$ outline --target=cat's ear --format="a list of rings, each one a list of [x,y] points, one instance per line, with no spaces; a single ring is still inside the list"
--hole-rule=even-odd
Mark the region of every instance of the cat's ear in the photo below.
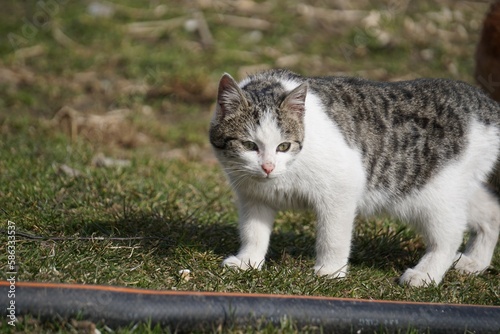
[[[285,98],[281,104],[280,108],[285,111],[290,113],[294,113],[300,117],[304,116],[305,108],[305,100],[307,95],[308,87],[308,83],[306,82],[300,85],[290,92]]]
[[[247,102],[241,89],[236,82],[229,74],[225,73],[220,80],[218,90],[216,109],[216,115],[221,118],[222,118],[241,107],[242,106],[247,107]]]

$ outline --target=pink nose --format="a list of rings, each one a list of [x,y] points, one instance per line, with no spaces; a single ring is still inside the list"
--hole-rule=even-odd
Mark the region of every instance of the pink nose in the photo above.
[[[264,170],[267,175],[268,175],[273,171],[275,167],[274,164],[270,163],[265,163],[261,165],[262,169]]]

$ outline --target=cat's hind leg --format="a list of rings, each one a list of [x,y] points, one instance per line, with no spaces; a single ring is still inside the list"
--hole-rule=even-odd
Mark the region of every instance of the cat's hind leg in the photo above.
[[[468,209],[468,224],[471,234],[463,253],[457,253],[456,259],[455,268],[461,272],[470,273],[479,273],[485,270],[490,264],[498,238],[500,230],[500,206],[497,198],[484,187],[479,187],[469,202]]]
[[[423,286],[440,283],[446,272],[452,265],[456,253],[459,247],[463,237],[463,231],[466,229],[449,230],[434,228],[424,237],[427,247],[426,253],[415,267],[407,269],[400,279],[400,284],[414,286]],[[465,226],[465,219],[456,218],[455,222],[463,220]],[[461,221],[459,224],[462,225]]]
[[[442,192],[437,191],[432,194],[423,194],[424,200],[420,199],[422,205],[414,209],[420,211],[419,218],[416,223],[419,231],[421,232],[427,247],[425,254],[419,262],[414,268],[407,269],[400,279],[400,284],[412,286],[424,286],[434,284],[439,284],[447,271],[452,266],[456,254],[462,242],[467,222],[467,211],[457,196],[444,197]]]

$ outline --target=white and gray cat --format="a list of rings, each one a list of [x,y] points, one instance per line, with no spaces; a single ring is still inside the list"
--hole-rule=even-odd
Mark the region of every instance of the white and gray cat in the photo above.
[[[426,254],[414,268],[407,269],[400,279],[400,283],[415,286],[439,283],[448,269],[453,266],[462,272],[477,273],[484,271],[490,264],[500,230],[500,207],[496,197],[486,184],[496,168],[500,145],[500,106],[477,89],[465,83],[441,79],[427,79],[390,83],[343,77],[303,77],[286,70],[271,70],[248,77],[238,84],[226,73],[220,80],[215,114],[210,126],[210,141],[238,198],[241,247],[237,255],[224,260],[223,265],[244,269],[261,268],[265,260],[275,215],[279,209],[312,209],[317,217],[316,261],[314,269],[317,274],[337,278],[344,277],[347,273],[354,219],[357,214],[368,215],[382,212],[409,222],[422,234],[427,246]],[[467,227],[472,233],[463,253],[458,253]]]

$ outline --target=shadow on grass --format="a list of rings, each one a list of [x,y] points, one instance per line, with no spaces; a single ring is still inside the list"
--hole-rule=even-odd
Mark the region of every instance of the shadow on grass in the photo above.
[[[391,269],[402,271],[407,268],[415,265],[423,254],[424,246],[418,237],[417,237],[406,228],[402,226],[395,230],[378,230],[374,229],[367,233],[358,233],[354,236],[350,262],[354,265],[357,265],[386,270]]]
[[[185,218],[173,217],[165,217],[143,213],[136,213],[114,221],[104,221],[88,223],[80,234],[90,236],[95,235],[140,240],[143,247],[150,249],[154,248],[154,254],[163,257],[174,254],[176,248],[191,249],[200,252],[209,252],[222,257],[237,253],[239,248],[238,227],[234,224],[223,220],[206,222],[200,221],[194,216]],[[385,270],[392,269],[400,271],[417,263],[423,252],[423,246],[419,239],[403,227],[393,230],[377,230],[375,227],[362,232],[356,231],[353,237],[350,260],[352,265],[368,267]],[[316,240],[312,233],[280,231],[279,227],[272,233],[267,259],[280,264],[283,254],[296,259],[314,259],[315,255],[314,245]]]
[[[222,256],[227,254],[228,250],[236,250],[238,246],[237,231],[236,226],[219,222],[209,224],[203,223],[199,223],[194,219],[186,220],[144,215],[140,214],[134,214],[133,216],[112,221],[97,221],[86,224],[80,235],[109,237],[110,239],[127,241],[128,240],[140,241],[142,246],[147,249],[151,248],[155,248],[155,255],[162,257],[168,256],[174,253],[173,249],[180,248],[184,248],[204,252],[211,252]]]

